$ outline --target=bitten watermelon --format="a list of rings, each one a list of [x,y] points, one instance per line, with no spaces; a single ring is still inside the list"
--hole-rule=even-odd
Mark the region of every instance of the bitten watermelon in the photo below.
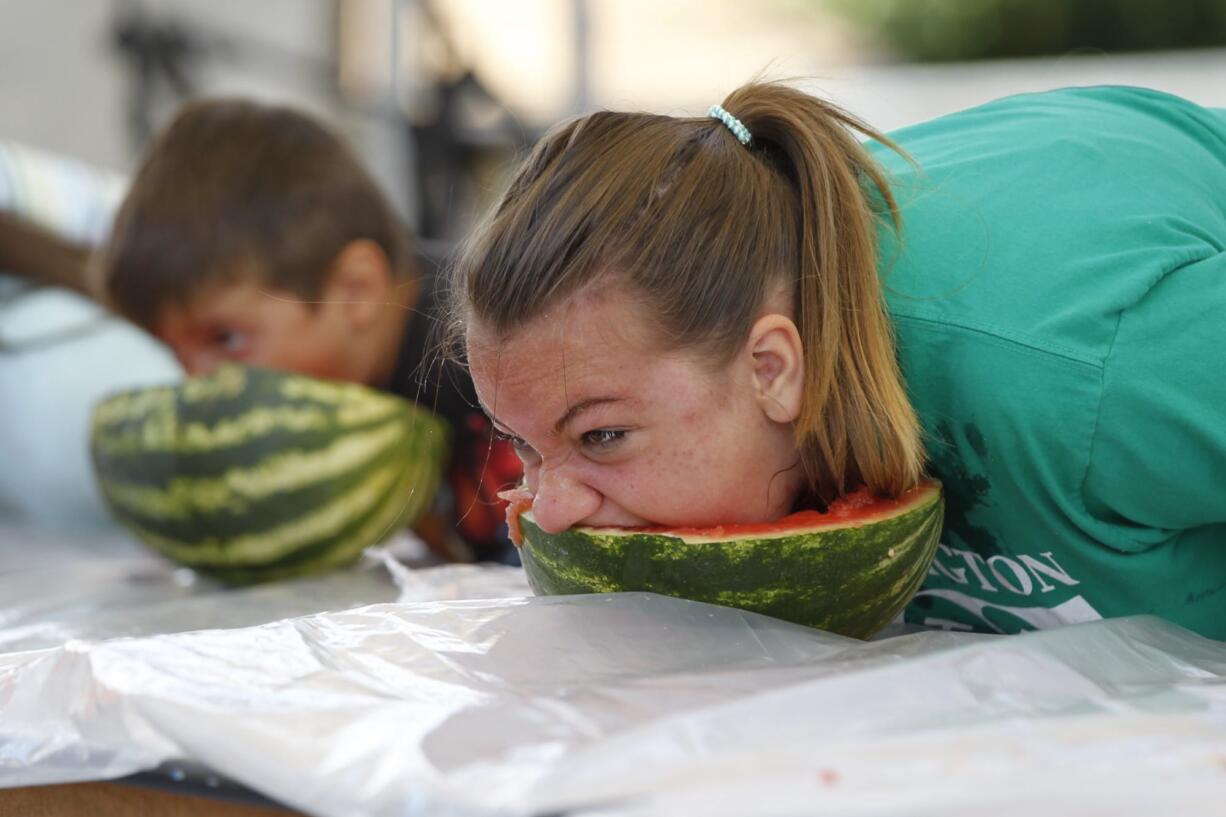
[[[230,583],[249,583],[327,571],[355,561],[362,550],[417,519],[432,500],[447,456],[447,428],[432,414],[398,397],[361,386],[227,364],[206,377],[191,378],[178,385],[127,392],[104,400],[95,408],[90,446],[100,490],[115,516],[143,542],[173,560]]]
[[[861,490],[835,502],[826,513],[803,511],[770,523],[698,529],[620,528],[572,528],[558,534],[547,534],[536,525],[530,511],[519,509],[518,522],[523,542],[521,554],[529,583],[538,595],[626,591],[646,591],[745,609],[852,637],[866,638],[890,623],[919,588],[935,554],[942,525],[944,505],[939,482],[928,481],[895,500],[876,499]]]

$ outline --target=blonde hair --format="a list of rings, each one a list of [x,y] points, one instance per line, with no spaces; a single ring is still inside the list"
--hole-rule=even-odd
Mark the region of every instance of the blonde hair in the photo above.
[[[924,460],[919,424],[904,387],[877,271],[877,230],[883,220],[897,231],[901,217],[885,175],[854,135],[855,130],[898,151],[890,140],[832,104],[778,83],[751,83],[731,93],[721,105],[753,133],[747,147],[720,120],[601,111],[562,125],[544,137],[515,173],[505,194],[460,254],[454,267],[453,304],[459,325],[470,319],[505,338],[555,303],[602,276],[619,276],[648,309],[673,348],[695,348],[726,364],[742,345],[768,294],[784,283],[791,287],[804,352],[805,392],[794,434],[811,496],[824,503],[862,485],[880,494],[899,495],[921,479]]]

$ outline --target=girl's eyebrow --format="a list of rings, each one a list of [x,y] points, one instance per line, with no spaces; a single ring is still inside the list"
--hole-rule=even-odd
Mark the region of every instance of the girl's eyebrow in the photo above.
[[[570,423],[585,411],[599,405],[623,402],[626,398],[610,396],[599,396],[585,399],[570,406],[556,422],[553,431],[553,435],[560,435]],[[482,409],[496,428],[509,430],[509,426],[498,419],[494,413],[487,407],[481,404]]]
[[[599,405],[621,402],[624,398],[608,396],[588,398],[570,406],[557,421],[554,426],[554,434],[559,435],[564,431],[566,426],[586,410]]]

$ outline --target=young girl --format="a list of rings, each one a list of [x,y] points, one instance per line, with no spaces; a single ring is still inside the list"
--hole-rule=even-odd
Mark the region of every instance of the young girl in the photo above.
[[[802,506],[819,506],[862,484],[886,496],[905,491],[930,471],[944,482],[948,505],[943,545],[907,618],[928,625],[1008,632],[1117,615],[1154,612],[1216,638],[1226,638],[1226,117],[1169,95],[1129,88],[1074,89],[1008,98],[884,137],[829,104],[778,84],[741,87],[701,119],[603,112],[566,124],[543,138],[457,263],[454,289],[473,379],[484,408],[521,455],[534,516],[546,531],[577,525],[704,525],[774,519]]]

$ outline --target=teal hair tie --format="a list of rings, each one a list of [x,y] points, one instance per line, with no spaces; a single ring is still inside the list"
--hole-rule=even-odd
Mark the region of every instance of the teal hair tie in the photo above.
[[[752,135],[743,123],[717,103],[708,109],[708,116],[719,120],[731,131],[741,144],[748,145],[752,142]]]

